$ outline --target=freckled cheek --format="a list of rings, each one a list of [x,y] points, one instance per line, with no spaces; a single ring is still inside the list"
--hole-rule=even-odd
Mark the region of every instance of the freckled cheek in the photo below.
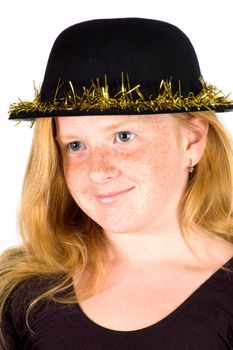
[[[142,154],[139,173],[140,178],[142,182],[149,183],[155,188],[160,191],[167,189],[176,181],[176,176],[179,177],[180,158],[178,148],[177,150],[177,145],[173,144],[172,145],[165,141],[158,143],[151,143],[150,147]]]
[[[112,168],[116,168],[118,171],[115,173],[117,178],[111,179],[114,181],[122,181],[123,178],[134,179],[137,174],[140,170],[141,165],[144,152],[143,150],[126,153],[109,154],[108,156],[101,158],[94,163],[88,160],[80,161],[73,159],[69,160],[63,159],[63,167],[66,183],[71,193],[84,191],[90,189],[90,181],[91,183],[90,175],[93,170],[98,171],[104,172],[104,171],[108,172]]]
[[[172,147],[165,141],[157,140],[157,142],[151,142],[148,146],[148,143],[138,148],[126,153],[109,154],[99,160],[99,164],[95,163],[95,168],[101,170],[105,170],[101,167],[104,162],[106,170],[108,166],[115,167],[119,170],[118,172],[119,181],[127,179],[130,181],[134,181],[139,184],[150,181],[154,181],[161,186],[165,185],[167,181],[171,176],[172,171],[174,171],[174,163],[177,163],[178,159],[177,152],[175,153],[173,146]],[[63,164],[64,172],[67,185],[71,193],[75,193],[88,190],[90,183],[89,175],[93,166],[93,164],[87,160],[64,159]],[[118,179],[114,179],[115,182]]]
[[[68,190],[73,194],[81,190],[86,180],[87,174],[86,166],[83,165],[85,164],[80,164],[76,162],[68,161],[63,161],[63,168],[65,179],[67,186],[70,189]]]

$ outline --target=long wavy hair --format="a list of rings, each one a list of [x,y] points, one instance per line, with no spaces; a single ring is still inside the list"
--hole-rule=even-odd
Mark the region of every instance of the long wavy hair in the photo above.
[[[25,175],[19,219],[19,229],[22,239],[22,245],[8,250],[0,257],[0,315],[3,315],[6,300],[18,284],[32,278],[45,276],[54,278],[54,284],[35,300],[31,304],[27,312],[42,298],[48,297],[64,303],[77,303],[77,298],[84,299],[94,294],[103,278],[107,261],[107,242],[102,229],[79,208],[71,196],[65,183],[61,155],[55,139],[56,128],[53,118],[36,119],[31,152]],[[215,113],[210,111],[192,113],[177,113],[175,117],[190,128],[194,127],[190,119],[197,116],[209,122],[209,127],[206,146],[202,157],[189,178],[181,203],[181,222],[184,227],[192,227],[197,225],[212,234],[218,235],[233,243],[233,218],[232,214],[233,182],[232,155],[232,139],[218,119]],[[74,273],[81,279],[84,273],[91,272],[76,296],[74,292],[64,293],[58,297],[58,292],[68,289],[72,286],[72,277]]]

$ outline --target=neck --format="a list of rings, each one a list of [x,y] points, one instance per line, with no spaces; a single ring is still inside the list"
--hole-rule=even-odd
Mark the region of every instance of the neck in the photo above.
[[[109,242],[109,251],[110,261],[122,264],[132,265],[155,261],[176,259],[182,256],[191,254],[191,250],[186,240],[180,224],[177,220],[171,220],[166,222],[166,224],[153,228],[153,230],[149,230],[134,232],[119,233],[115,232],[105,232],[106,235]]]

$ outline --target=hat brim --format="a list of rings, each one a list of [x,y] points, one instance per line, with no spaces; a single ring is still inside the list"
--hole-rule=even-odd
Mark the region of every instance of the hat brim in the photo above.
[[[233,105],[231,106],[220,105],[215,108],[209,107],[190,108],[189,110],[182,108],[178,110],[161,110],[153,111],[149,110],[141,112],[135,111],[128,109],[117,109],[101,111],[102,110],[91,110],[87,111],[73,110],[64,110],[44,112],[34,111],[36,112],[26,112],[22,111],[17,113],[11,113],[8,120],[23,121],[33,121],[38,118],[59,117],[86,116],[114,115],[141,115],[162,114],[185,113],[189,112],[214,111],[217,113],[229,112],[233,111]]]
[[[162,80],[160,86],[157,96],[144,97],[140,89],[140,84],[132,88],[128,89],[122,84],[121,90],[111,98],[110,92],[110,88],[106,83],[104,87],[92,82],[89,88],[84,88],[83,95],[76,95],[71,82],[69,82],[71,91],[67,91],[65,95],[59,96],[59,88],[63,85],[59,82],[54,97],[51,101],[41,101],[40,91],[35,89],[35,99],[31,102],[27,101],[25,102],[21,101],[10,106],[10,120],[27,121],[32,121],[38,118],[65,116],[82,116],[105,115],[134,115],[157,114],[164,114],[205,111],[214,111],[220,113],[233,110],[233,101],[214,85],[209,85],[200,77],[199,79],[202,84],[202,90],[197,94],[190,92],[187,96],[183,96],[180,91],[174,92],[171,80]]]

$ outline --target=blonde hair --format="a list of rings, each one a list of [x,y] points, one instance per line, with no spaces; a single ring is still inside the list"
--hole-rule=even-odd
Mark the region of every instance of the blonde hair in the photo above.
[[[198,226],[211,234],[215,234],[223,238],[228,241],[233,242],[233,163],[233,147],[232,138],[221,123],[214,112],[208,111],[209,112],[183,113],[178,115],[180,122],[191,128],[197,128],[189,122],[193,117],[197,117],[208,122],[209,126],[207,140],[204,152],[201,158],[190,177],[185,192],[181,201],[182,206],[181,215],[181,222],[184,227]]]
[[[62,302],[72,303],[77,301],[74,292],[66,294],[59,298],[57,293],[72,286],[72,277],[76,271],[81,280],[85,272],[91,271],[83,287],[79,291],[78,298],[86,298],[94,293],[103,277],[107,260],[106,255],[107,242],[102,229],[79,208],[72,198],[67,188],[64,180],[61,155],[55,140],[55,126],[52,118],[36,119],[31,153],[24,180],[21,208],[19,215],[19,227],[22,237],[23,244],[19,247],[10,249],[3,254],[0,260],[0,312],[2,316],[5,302],[16,286],[21,282],[40,276],[46,276],[55,277],[53,286],[31,303],[29,309],[38,301],[45,297],[50,297]],[[181,202],[181,221],[183,226],[190,227],[196,225],[229,241],[233,242],[232,197],[233,192],[232,179],[232,143],[231,138],[217,118],[213,111],[192,113],[181,113],[176,115],[181,122],[192,128],[190,119],[196,116],[208,121],[209,127],[206,147],[203,156],[191,175]]]

